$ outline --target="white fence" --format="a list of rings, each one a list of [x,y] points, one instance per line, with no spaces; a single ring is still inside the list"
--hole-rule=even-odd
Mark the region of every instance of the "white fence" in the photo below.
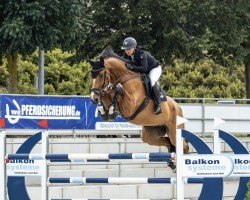
[[[186,128],[191,131],[197,133],[213,133],[213,118],[218,117],[227,121],[226,125],[222,125],[222,129],[228,132],[235,133],[250,133],[250,105],[246,104],[181,104],[184,114],[185,118],[189,119],[189,123],[186,123]]]

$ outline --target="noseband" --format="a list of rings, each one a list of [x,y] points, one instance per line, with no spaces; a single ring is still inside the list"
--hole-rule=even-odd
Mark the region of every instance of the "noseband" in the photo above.
[[[101,97],[105,95],[105,94],[108,90],[112,89],[113,85],[112,83],[108,83],[107,87],[106,85],[105,87],[105,82],[107,75],[108,72],[106,70],[106,68],[104,73],[102,86],[99,88],[91,88],[91,92],[93,92],[97,95]]]

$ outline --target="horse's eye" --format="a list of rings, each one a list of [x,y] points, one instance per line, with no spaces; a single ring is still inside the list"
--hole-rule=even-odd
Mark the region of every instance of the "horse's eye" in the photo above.
[[[105,76],[103,74],[99,74],[99,77],[102,78]]]

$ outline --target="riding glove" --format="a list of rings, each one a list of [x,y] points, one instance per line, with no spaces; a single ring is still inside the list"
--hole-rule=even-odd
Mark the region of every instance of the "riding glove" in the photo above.
[[[131,64],[127,63],[125,64],[127,68],[127,69],[132,70],[133,70],[133,68]]]

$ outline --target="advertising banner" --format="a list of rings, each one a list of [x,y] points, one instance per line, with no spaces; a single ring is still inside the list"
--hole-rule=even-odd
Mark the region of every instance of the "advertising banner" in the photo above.
[[[99,114],[96,106],[91,101],[89,97],[77,96],[54,96],[24,95],[26,96],[18,95],[0,95],[0,126],[10,129],[78,129],[82,130],[86,129],[109,130],[138,130],[142,129],[138,126],[135,126],[127,122],[123,117],[119,116],[117,117],[115,122],[110,123],[104,122],[101,118]]]
[[[233,160],[234,164],[234,168],[232,173],[231,176],[236,177],[250,177],[250,154],[236,155],[231,155],[230,153],[230,156]]]
[[[229,156],[218,154],[220,155],[214,155],[206,154],[205,156],[203,155],[186,155],[182,156],[182,161],[181,165],[183,166],[182,171],[183,169],[183,176],[186,177],[191,177],[195,178],[204,177],[225,177],[230,175],[233,170],[233,165],[234,165],[232,160]]]
[[[1,95],[1,118],[5,118],[5,124],[6,128],[31,129],[45,128],[54,129],[84,129],[86,124],[85,122],[86,118],[86,114],[85,103],[88,98],[78,97],[69,97],[37,96],[21,96]],[[45,123],[42,122],[47,119],[47,128]]]
[[[28,176],[41,176],[44,170],[45,170],[44,165],[45,167],[44,162],[46,161],[40,160],[33,160],[23,159],[19,159],[17,160],[12,160],[8,162],[7,162],[6,166],[7,176],[19,176],[23,177]]]

